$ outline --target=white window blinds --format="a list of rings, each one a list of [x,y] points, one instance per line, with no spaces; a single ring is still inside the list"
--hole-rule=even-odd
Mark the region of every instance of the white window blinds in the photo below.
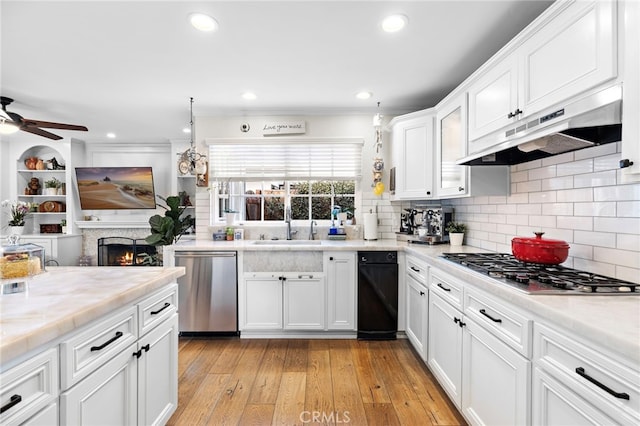
[[[244,180],[242,181],[280,179],[284,180],[301,179],[324,180],[349,180],[361,178],[362,148],[364,140],[351,138],[341,139],[331,138],[324,139],[300,138],[296,139],[284,138],[265,138],[263,139],[207,139],[206,142],[209,146],[210,177],[214,180]]]

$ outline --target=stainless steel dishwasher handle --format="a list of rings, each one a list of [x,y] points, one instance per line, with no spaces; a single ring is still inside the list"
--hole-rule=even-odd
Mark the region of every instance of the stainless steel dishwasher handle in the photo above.
[[[214,257],[236,257],[236,253],[222,252],[175,252],[174,258],[193,258]]]

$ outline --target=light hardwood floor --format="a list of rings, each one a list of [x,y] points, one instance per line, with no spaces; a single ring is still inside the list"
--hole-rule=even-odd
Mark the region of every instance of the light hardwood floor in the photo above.
[[[455,425],[466,424],[406,339],[391,341],[264,339],[207,339],[181,338],[179,350],[179,401],[177,410],[168,423],[170,425],[298,425],[317,424],[340,425]]]

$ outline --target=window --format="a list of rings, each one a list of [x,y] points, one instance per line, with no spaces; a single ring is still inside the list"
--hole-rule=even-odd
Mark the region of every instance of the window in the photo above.
[[[340,206],[341,211],[353,214],[355,205],[355,181],[300,181],[222,182],[215,182],[213,187],[218,189],[215,193],[214,217],[219,221],[224,220],[224,212],[229,211],[238,212],[237,219],[248,222],[264,222],[283,221],[285,217],[285,208],[290,205],[293,220],[330,220],[332,208],[336,206]]]
[[[212,184],[212,222],[219,222],[227,211],[238,212],[237,219],[249,222],[269,222],[285,220],[285,208],[291,207],[293,220],[330,220],[333,206],[340,206],[340,210],[353,213],[355,205],[356,182],[361,176],[362,148],[363,140],[352,138],[341,139],[329,138],[269,138],[255,139],[214,139],[206,140],[210,147],[210,173]]]

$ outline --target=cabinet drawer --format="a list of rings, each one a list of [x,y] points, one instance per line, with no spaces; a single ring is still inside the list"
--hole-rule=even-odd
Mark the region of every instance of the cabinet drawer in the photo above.
[[[431,268],[430,273],[430,288],[437,294],[461,311],[463,310],[463,284],[455,278],[441,271]]]
[[[608,407],[620,412],[620,422],[627,423],[622,419],[630,417],[635,419],[636,424],[640,423],[640,375],[637,368],[630,368],[607,354],[607,350],[590,343],[586,344],[542,324],[534,323],[534,362],[570,388],[582,398],[591,404],[602,409]]]
[[[419,282],[427,286],[428,280],[428,268],[426,264],[419,260],[410,256],[406,256],[406,272],[411,275]]]
[[[142,336],[171,316],[177,311],[178,303],[178,288],[177,284],[173,284],[149,297],[138,304],[138,314],[139,336]]]
[[[67,389],[92,372],[119,353],[129,345],[137,340],[137,321],[136,306],[131,306],[90,327],[86,328],[69,339],[61,343],[61,389]]]
[[[58,399],[58,353],[57,348],[52,348],[22,363],[0,375],[0,405],[3,411],[0,415],[0,424],[5,425],[20,424],[43,408]]]
[[[495,336],[499,338],[528,359],[531,359],[531,344],[532,320],[510,308],[502,302],[500,302],[472,288],[467,288],[465,292],[465,314],[473,318],[485,328],[491,331]]]

